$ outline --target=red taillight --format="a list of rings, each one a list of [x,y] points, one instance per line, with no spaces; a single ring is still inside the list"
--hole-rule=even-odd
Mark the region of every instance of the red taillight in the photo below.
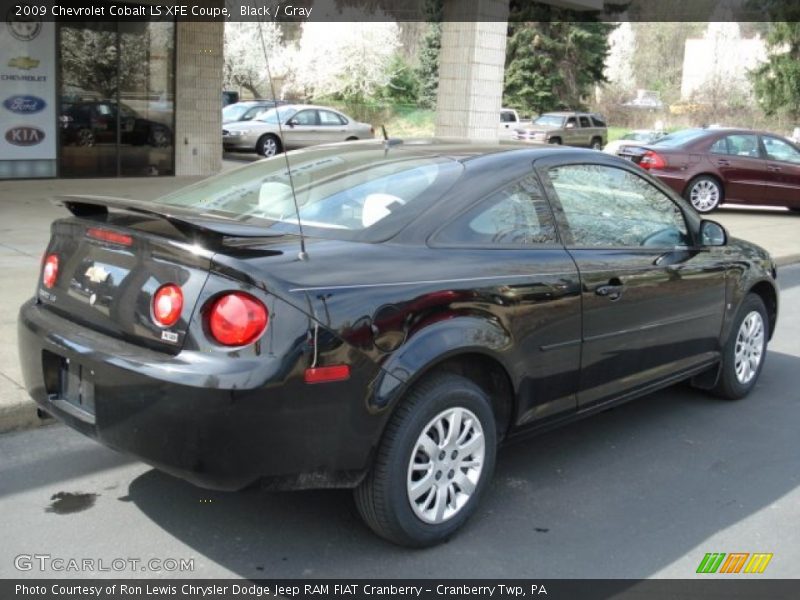
[[[167,284],[159,288],[153,298],[153,317],[156,323],[161,326],[168,327],[174,325],[180,318],[183,306],[183,294],[181,288],[174,284]]]
[[[45,259],[43,269],[42,281],[44,286],[49,289],[55,285],[58,275],[59,263],[58,256],[54,254],[50,254]]]
[[[643,156],[639,164],[642,168],[649,169],[664,169],[667,165],[666,160],[656,152],[649,150]]]
[[[208,318],[208,324],[211,335],[218,343],[228,346],[239,346],[248,344],[256,340],[265,331],[268,321],[268,312],[263,303],[248,294],[237,292],[233,292],[222,296],[215,301],[211,307]]]
[[[335,365],[326,367],[306,368],[304,378],[305,382],[310,384],[339,381],[348,379],[350,375],[350,369],[349,365]]]
[[[126,246],[131,246],[133,241],[131,236],[110,230],[95,228],[90,228],[86,230],[86,236],[90,238]]]

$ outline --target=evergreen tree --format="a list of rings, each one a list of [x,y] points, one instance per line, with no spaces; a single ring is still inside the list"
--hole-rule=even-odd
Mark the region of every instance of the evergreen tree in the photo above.
[[[528,112],[542,112],[561,108],[580,109],[595,83],[605,82],[604,64],[609,51],[608,35],[616,25],[591,19],[588,15],[521,0],[511,0],[504,94],[504,104]]]
[[[425,0],[425,12],[428,29],[423,38],[416,74],[419,82],[418,102],[422,108],[435,108],[438,88],[439,55],[441,47],[441,43],[443,0]]]
[[[760,105],[768,116],[784,111],[794,120],[800,119],[800,22],[774,22],[767,36],[766,41],[769,54],[767,61],[752,72],[754,91]]]

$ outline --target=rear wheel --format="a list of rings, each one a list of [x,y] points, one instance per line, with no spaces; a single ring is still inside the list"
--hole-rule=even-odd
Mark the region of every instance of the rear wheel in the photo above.
[[[735,322],[723,351],[723,358],[719,380],[713,391],[718,396],[728,399],[738,399],[747,395],[755,385],[760,374],[765,359],[769,322],[764,304],[760,297],[751,293],[746,296],[737,313]]]
[[[85,128],[79,130],[77,134],[76,141],[76,145],[81,146],[94,146],[95,142],[95,138],[94,133],[89,129]]]
[[[258,141],[256,145],[256,152],[260,155],[266,157],[276,156],[281,150],[281,145],[279,139],[274,134],[264,134]]]
[[[724,196],[724,192],[721,184],[715,178],[708,176],[699,176],[690,181],[685,193],[685,197],[699,213],[709,213],[716,209],[722,201]]]
[[[598,137],[594,138],[593,138],[590,145],[592,149],[597,150],[602,150],[603,146],[602,141],[602,139]]]
[[[438,374],[418,384],[398,408],[387,427],[371,471],[355,492],[356,505],[364,521],[379,535],[397,544],[415,547],[429,546],[443,541],[455,533],[474,512],[493,472],[496,453],[496,433],[494,417],[489,400],[481,388],[463,377],[452,374]]]

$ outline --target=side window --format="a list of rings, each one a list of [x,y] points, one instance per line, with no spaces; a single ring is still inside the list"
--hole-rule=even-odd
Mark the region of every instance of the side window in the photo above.
[[[549,174],[575,245],[581,247],[627,247],[638,246],[671,247],[688,244],[689,240],[683,215],[678,206],[667,196],[646,180],[626,170],[598,165],[570,165],[550,169]]]
[[[744,134],[737,134],[724,137],[717,141],[712,147],[712,152],[715,153],[748,157],[759,158],[760,154],[758,144],[758,139],[756,135]]]
[[[574,117],[569,117],[566,122],[566,127],[569,128],[573,128],[577,126],[576,118]]]
[[[777,138],[764,136],[762,139],[766,150],[767,156],[770,160],[784,161],[797,164],[800,163],[800,152],[798,149],[786,142]]]
[[[300,125],[317,125],[317,110],[304,110],[297,113],[293,116],[293,120]]]
[[[606,127],[606,124],[604,120],[596,116],[592,116],[592,120],[594,124],[595,127]]]
[[[584,116],[580,116],[579,118],[580,120],[580,124],[582,128],[587,128],[591,127],[591,125],[588,117]]]
[[[513,112],[508,111],[501,111],[501,122],[507,123],[516,122],[516,121],[515,117]]]
[[[551,244],[557,241],[555,227],[549,207],[545,199],[538,181],[535,176],[531,175],[494,193],[464,213],[458,216],[436,235],[435,242],[451,245],[479,246],[527,246],[537,244]]]
[[[723,137],[716,141],[710,148],[710,152],[716,154],[729,154],[727,143],[727,137]]]
[[[328,111],[322,110],[318,111],[320,121],[320,125],[329,126],[339,126],[343,124],[341,118],[335,113]]]

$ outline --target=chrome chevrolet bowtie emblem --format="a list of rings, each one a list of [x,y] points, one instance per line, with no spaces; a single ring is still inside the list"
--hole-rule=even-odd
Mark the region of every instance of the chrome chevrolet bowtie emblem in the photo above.
[[[93,283],[103,283],[107,280],[109,276],[109,272],[105,270],[102,266],[93,265],[85,272],[85,276]]]

